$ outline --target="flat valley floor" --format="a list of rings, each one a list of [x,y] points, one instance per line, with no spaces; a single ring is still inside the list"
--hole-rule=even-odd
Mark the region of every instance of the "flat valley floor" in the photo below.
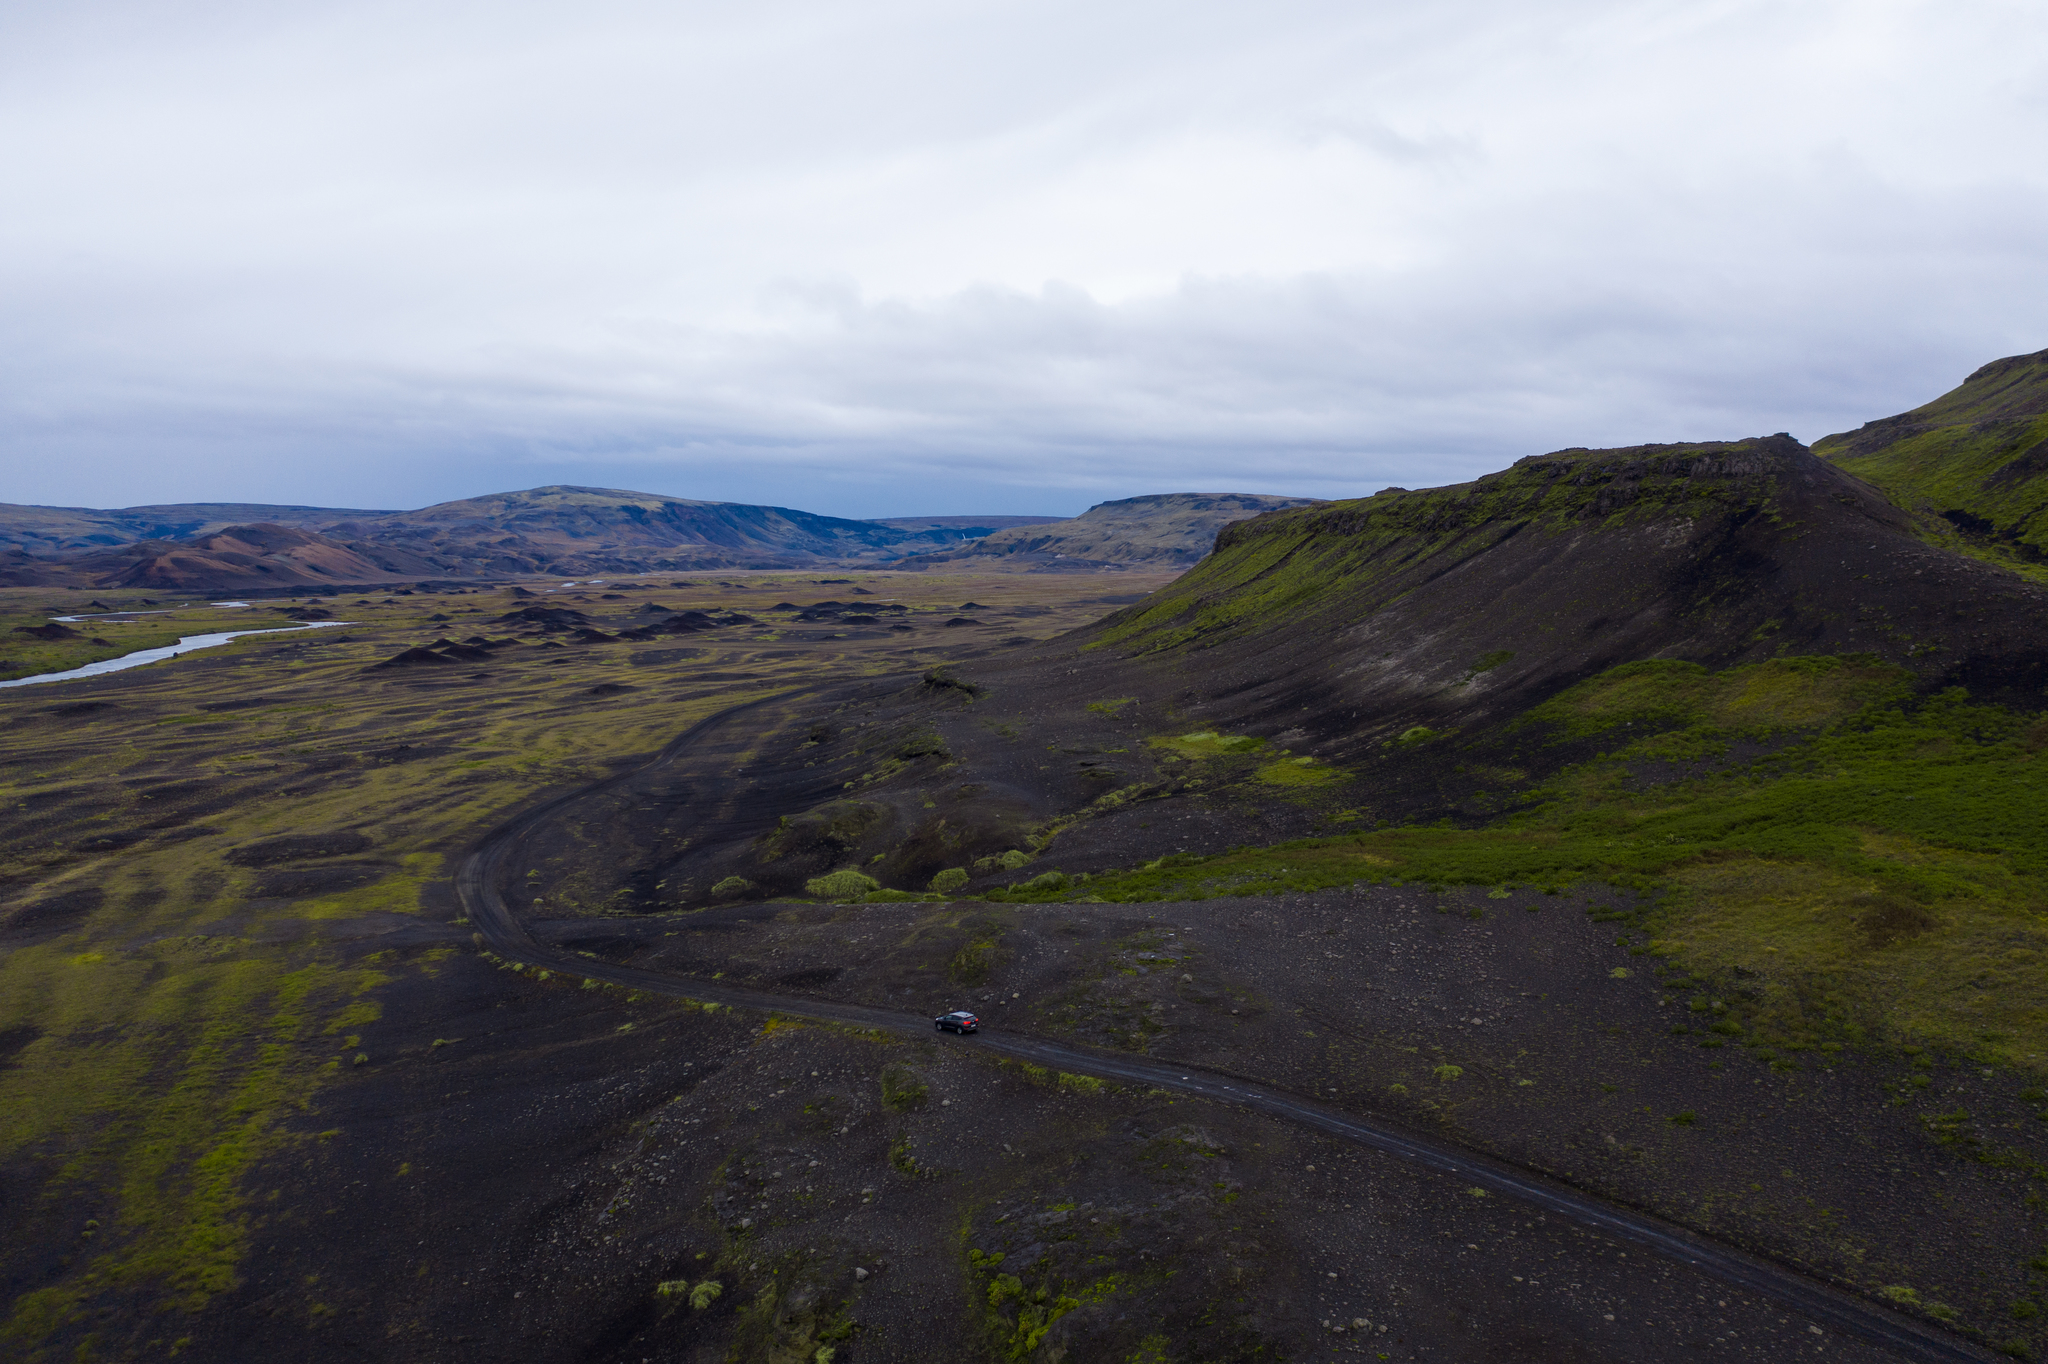
[[[627,991],[486,952],[454,893],[455,863],[507,818],[636,767],[694,725],[759,700],[758,722],[712,727],[676,768],[701,793],[748,769],[785,693],[861,682],[906,688],[1072,630],[1170,580],[1162,574],[874,574],[472,584],[212,605],[120,593],[0,589],[0,633],[102,608],[165,613],[78,624],[75,642],[20,635],[16,655],[53,668],[198,632],[341,620],[86,681],[0,689],[0,1250],[9,1358],[486,1361],[1377,1360],[1479,1361],[1876,1360],[1894,1356],[1699,1273],[1445,1176],[1222,1105],[1001,1060],[964,1039],[903,1037]],[[1382,887],[1141,904],[837,903],[811,896],[678,913],[633,878],[633,847],[693,834],[619,802],[567,811],[560,840],[521,875],[536,936],[587,958],[921,1015],[966,1006],[989,1024],[1246,1076],[1463,1141],[1800,1264],[1822,1243],[1853,1257],[1867,1217],[1915,1219],[1960,1244],[2002,1213],[1937,1144],[1869,1141],[1859,1163],[1839,1160],[1842,1114],[1882,1110],[1889,1080],[1851,1065],[1789,1075],[1673,1039],[1686,1008],[1598,919],[1617,892]],[[1186,814],[1199,851],[1307,833],[1254,810]],[[1986,1114],[2008,1099],[1958,1075],[1956,1104]],[[687,611],[708,623],[655,639],[618,638]]]

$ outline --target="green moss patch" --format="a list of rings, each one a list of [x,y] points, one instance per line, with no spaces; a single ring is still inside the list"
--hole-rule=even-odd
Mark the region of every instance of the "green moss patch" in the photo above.
[[[1199,759],[1253,753],[1265,748],[1266,740],[1253,736],[1222,734],[1214,731],[1200,731],[1182,735],[1149,737],[1145,742],[1150,746],[1184,758]]]
[[[1326,786],[1344,780],[1346,776],[1343,770],[1312,757],[1303,756],[1285,758],[1259,767],[1253,774],[1253,779],[1265,785],[1286,788],[1313,788]]]
[[[160,1308],[193,1311],[240,1282],[238,1265],[250,1235],[250,1203],[241,1181],[254,1164],[289,1141],[283,1121],[302,1110],[350,1040],[336,1034],[377,1014],[367,992],[387,978],[378,970],[248,951],[240,941],[186,937],[130,954],[76,953],[54,945],[18,949],[0,968],[0,1028],[31,1020],[45,1032],[0,1079],[0,1159],[55,1155],[60,1163],[42,1198],[85,1197],[105,1206],[93,1253],[65,1279],[17,1298],[0,1333],[23,1351],[77,1318],[102,1293],[140,1291],[155,1297]]]

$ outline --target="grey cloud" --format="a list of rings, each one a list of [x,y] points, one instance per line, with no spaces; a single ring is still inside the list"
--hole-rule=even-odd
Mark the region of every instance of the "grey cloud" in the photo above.
[[[0,222],[0,393],[8,500],[107,503],[229,496],[400,505],[543,481],[600,482],[858,512],[1075,509],[1101,497],[1188,487],[1343,495],[1453,480],[1547,448],[1791,431],[1808,439],[1923,400],[1993,355],[2039,348],[2048,207],[2038,60],[1971,29],[1997,6],[1566,6],[1281,4],[1254,17],[1229,5],[777,6],[678,17],[664,8],[507,6],[487,32],[453,8],[221,8],[190,29],[108,40],[144,10],[92,3],[13,21],[0,167],[23,207]]]

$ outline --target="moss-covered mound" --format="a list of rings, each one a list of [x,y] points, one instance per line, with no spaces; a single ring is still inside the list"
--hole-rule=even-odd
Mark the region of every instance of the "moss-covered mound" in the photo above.
[[[1816,441],[1814,452],[1882,488],[1903,505],[1941,516],[1969,538],[2007,548],[2029,562],[2041,560],[2048,546],[2048,416],[2048,350],[1994,361],[1971,374],[1962,385],[1921,407]]]

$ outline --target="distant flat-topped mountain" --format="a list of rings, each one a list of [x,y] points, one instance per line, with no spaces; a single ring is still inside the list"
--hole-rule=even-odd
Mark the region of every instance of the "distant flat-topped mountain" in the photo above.
[[[103,510],[0,505],[0,583],[245,590],[266,586],[551,573],[574,575],[875,565],[969,541],[994,531],[1058,521],[1047,517],[963,516],[854,520],[777,507],[704,501],[616,489],[555,485],[442,503],[412,511],[276,507],[259,504],[194,504]]]
[[[2007,548],[2028,560],[2048,555],[2048,415],[2048,350],[1993,361],[1974,372],[1959,387],[1918,408],[1816,441],[1814,453],[1879,486],[1904,507],[1941,516],[1967,536]]]
[[[1035,571],[1087,570],[1103,566],[1187,567],[1209,554],[1223,526],[1268,512],[1317,505],[1316,499],[1267,495],[1176,493],[1144,496],[1102,503],[1071,520],[1000,530],[959,548],[905,558],[897,568],[1004,567]]]

